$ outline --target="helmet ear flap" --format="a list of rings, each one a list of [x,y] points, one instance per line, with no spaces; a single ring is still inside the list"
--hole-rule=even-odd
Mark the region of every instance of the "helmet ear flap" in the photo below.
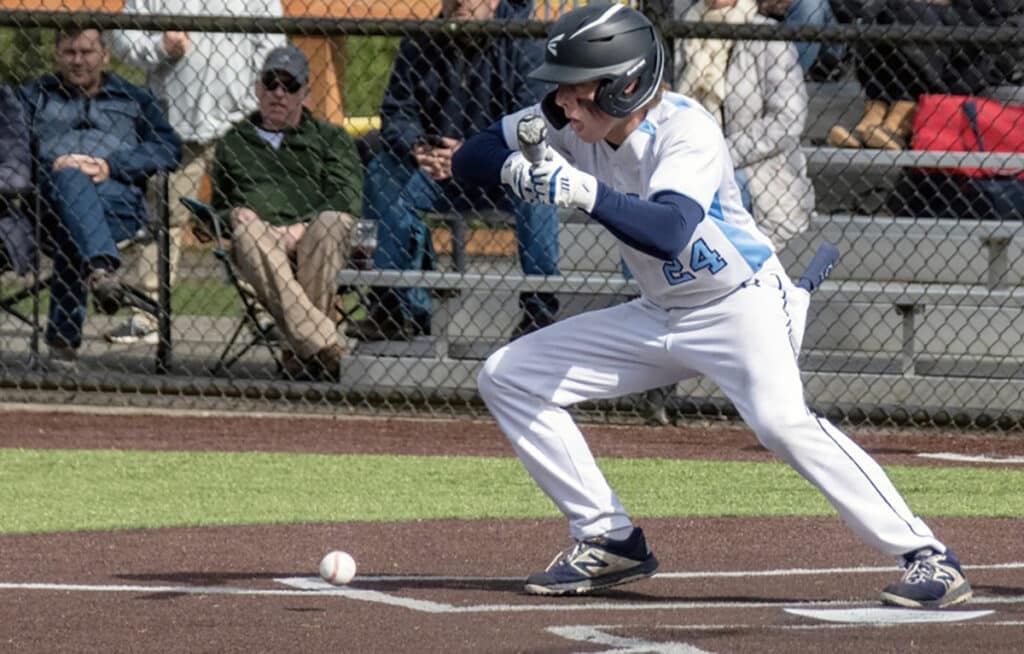
[[[623,93],[634,80],[624,76],[613,80],[602,80],[594,94],[594,100],[602,112],[615,118],[623,118],[630,115],[631,111],[622,100]]]
[[[647,60],[634,75],[625,74],[613,79],[601,80],[595,94],[595,102],[602,111],[616,118],[622,118],[639,108],[652,98],[660,85],[664,67],[664,51],[656,36],[646,56]],[[634,89],[628,88],[635,83]]]

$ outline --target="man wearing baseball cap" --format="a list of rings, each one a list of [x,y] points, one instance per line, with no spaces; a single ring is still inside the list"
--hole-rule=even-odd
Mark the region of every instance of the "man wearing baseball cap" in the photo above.
[[[287,73],[295,81],[303,85],[307,84],[309,80],[309,68],[308,61],[304,53],[293,45],[288,45],[273,50],[269,53],[261,70],[261,79],[269,74]]]
[[[232,255],[240,277],[252,286],[261,302],[274,319],[284,341],[284,373],[294,379],[336,380],[346,350],[338,336],[338,318],[334,311],[336,272],[345,266],[361,206],[362,169],[354,143],[344,129],[313,117],[303,104],[309,92],[309,64],[303,52],[291,45],[269,52],[255,86],[259,110],[233,127],[217,146],[212,172],[213,206],[232,227]]]
[[[182,140],[181,165],[167,175],[167,189],[169,249],[167,253],[171,285],[177,280],[182,243],[192,216],[178,198],[201,195],[218,140],[236,123],[255,111],[257,105],[252,89],[268,53],[273,49],[288,44],[284,34],[190,31],[114,30],[109,33],[111,52],[120,60],[145,72],[146,86],[164,106],[168,121]],[[214,4],[197,0],[123,0],[123,13],[137,15],[221,15],[256,17],[283,17],[282,0],[222,0]],[[156,239],[144,239],[123,250],[123,274],[132,284],[155,300],[158,296],[160,256]],[[109,343],[121,345],[155,344],[159,341],[157,318],[137,308],[132,308],[130,317],[103,334]],[[154,200],[163,191],[153,188]]]

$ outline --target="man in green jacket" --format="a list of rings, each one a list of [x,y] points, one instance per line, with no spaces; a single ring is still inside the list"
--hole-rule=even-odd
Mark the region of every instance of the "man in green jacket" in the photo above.
[[[336,379],[345,353],[334,314],[337,272],[346,265],[361,206],[362,169],[354,143],[343,129],[313,117],[302,105],[309,91],[309,65],[303,53],[292,45],[270,51],[255,87],[260,110],[234,126],[217,145],[212,171],[213,205],[230,222],[232,234],[232,254],[239,276],[253,287],[261,303],[273,317],[286,344],[284,354],[285,372],[294,378]]]

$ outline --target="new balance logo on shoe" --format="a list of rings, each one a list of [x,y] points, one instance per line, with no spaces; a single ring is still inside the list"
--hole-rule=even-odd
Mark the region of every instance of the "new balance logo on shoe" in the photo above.
[[[636,527],[626,540],[614,540],[598,538],[576,542],[572,547],[556,556],[545,571],[533,574],[528,578],[525,587],[527,593],[541,595],[559,595],[582,594],[644,578],[653,575],[658,566],[658,561],[650,551],[642,530]]]
[[[587,560],[582,560],[578,559],[572,563],[573,565],[584,574],[593,575],[592,570],[599,570],[608,567],[609,564],[597,557],[597,556],[592,550],[587,553]]]

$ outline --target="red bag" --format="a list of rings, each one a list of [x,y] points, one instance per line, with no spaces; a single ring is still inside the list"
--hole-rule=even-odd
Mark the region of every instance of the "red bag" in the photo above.
[[[940,95],[925,94],[919,97],[918,106],[914,117],[911,147],[916,150],[967,152],[1007,152],[1024,153],[1024,106],[1001,103],[992,99],[970,96]],[[1024,171],[1018,168],[1008,170],[996,168],[961,168],[946,171],[975,178],[1014,177],[1024,180]]]

